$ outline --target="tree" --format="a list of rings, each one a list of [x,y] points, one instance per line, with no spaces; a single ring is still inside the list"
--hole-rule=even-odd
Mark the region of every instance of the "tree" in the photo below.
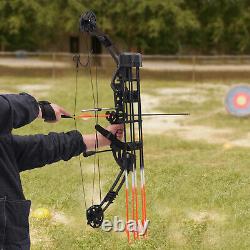
[[[0,0],[0,40],[2,49],[12,50],[23,49],[30,50],[47,49],[53,45],[56,49],[60,48],[58,41],[65,39],[65,35],[76,34],[78,30],[78,18],[83,11],[92,10],[96,13],[99,26],[124,48],[154,54],[185,54],[189,53],[206,54],[233,54],[250,52],[250,0],[146,0],[129,0],[123,1],[107,0],[12,0]]]

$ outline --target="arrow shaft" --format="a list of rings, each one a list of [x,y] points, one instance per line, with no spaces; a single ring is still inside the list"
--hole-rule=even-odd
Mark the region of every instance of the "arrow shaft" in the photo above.
[[[185,115],[190,115],[190,113],[144,113],[146,114],[141,114],[141,116],[179,116],[183,115],[187,116]],[[139,115],[134,115],[137,116]]]
[[[97,118],[95,117],[101,118],[105,118],[109,116],[109,114],[100,114],[96,115],[90,114],[84,113],[86,114],[82,114],[78,116],[72,117],[74,116],[69,116],[63,115],[60,117],[65,118],[69,118],[82,119],[87,118],[85,119],[92,118]],[[180,116],[185,115],[183,116],[191,115],[188,113],[144,113],[146,114],[142,114],[140,115],[145,117],[148,116]],[[138,116],[138,114],[134,114],[134,116]]]
[[[115,108],[93,108],[91,109],[84,109],[80,111],[83,112],[94,112],[105,111],[103,110],[107,111],[111,110],[115,110]]]

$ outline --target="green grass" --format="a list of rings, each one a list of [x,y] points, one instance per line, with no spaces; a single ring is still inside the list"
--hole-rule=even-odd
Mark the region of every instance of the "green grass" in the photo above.
[[[83,249],[194,249],[250,249],[250,148],[236,147],[225,149],[219,144],[209,144],[205,141],[188,141],[173,134],[168,133],[160,135],[145,135],[145,160],[147,191],[148,216],[150,224],[148,239],[136,242],[129,245],[124,234],[112,233],[107,233],[100,230],[92,230],[86,225],[85,210],[81,188],[81,179],[78,159],[73,159],[68,162],[61,162],[39,169],[28,171],[22,174],[22,180],[26,197],[32,200],[32,209],[46,207],[53,211],[64,213],[71,222],[64,224],[52,220],[38,221],[31,218],[32,249],[70,249],[74,250]],[[214,128],[230,128],[233,132],[232,138],[236,138],[249,131],[249,119],[238,119],[227,115],[223,109],[224,90],[206,89],[201,85],[190,83],[144,80],[143,85],[143,93],[157,94],[156,90],[164,87],[173,88],[178,87],[197,88],[198,96],[201,92],[207,99],[203,102],[198,104],[188,100],[178,102],[178,93],[173,102],[165,99],[159,108],[163,111],[186,111],[191,113],[191,117],[186,120],[183,124],[208,126]],[[74,101],[74,76],[67,78],[53,80],[44,78],[1,78],[0,83],[3,90],[9,92],[25,91],[31,93],[39,99],[44,99],[60,104],[73,113]],[[47,133],[51,131],[66,131],[74,129],[73,122],[69,120],[64,120],[57,124],[50,125],[37,121],[15,132],[20,134],[41,133]],[[115,175],[117,167],[110,154],[101,156],[101,172],[103,189],[107,190]],[[78,101],[77,110],[84,108],[93,107],[89,78],[79,78]],[[91,205],[91,182],[94,174],[91,165],[94,159],[82,159],[87,196],[87,204]],[[99,80],[100,106],[109,107],[113,101],[108,79]],[[117,215],[124,219],[125,211],[124,192],[123,190],[115,202],[107,212],[107,218]],[[84,133],[93,132],[94,122],[79,122],[78,129]],[[51,86],[51,90],[31,90],[26,86],[31,85],[42,84]]]

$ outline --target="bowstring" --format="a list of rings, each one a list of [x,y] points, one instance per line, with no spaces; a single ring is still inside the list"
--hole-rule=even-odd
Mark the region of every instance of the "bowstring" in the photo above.
[[[99,195],[100,203],[102,199],[101,182],[101,176],[100,163],[100,159],[98,154],[97,156],[97,160],[98,174],[99,190]],[[97,61],[96,59],[95,69],[96,75],[95,77],[96,79],[95,83],[96,87],[96,94],[97,108],[99,108],[99,95],[98,86],[98,82],[97,78],[98,80],[97,65]],[[97,148],[99,148],[98,141],[97,130],[96,132],[96,136]],[[96,120],[96,124],[98,124],[98,115],[97,113]]]
[[[77,100],[78,86],[78,79],[79,65],[81,65],[80,58],[80,56],[77,56],[76,61],[77,59],[76,63],[75,80],[75,89],[74,106],[74,117],[76,117]],[[83,201],[85,206],[85,210],[87,210],[86,195],[85,189],[84,178],[82,166],[83,165],[82,162],[81,155],[79,155],[78,158],[79,162],[79,166],[81,175],[81,180],[83,196]],[[76,131],[77,129],[77,121],[78,120],[74,119],[74,125]],[[87,63],[88,65],[88,62]]]
[[[89,68],[90,82],[92,92],[92,96],[93,104],[94,108],[99,108],[99,100],[98,89],[97,70],[97,64],[95,61],[95,86],[94,86],[92,74],[92,70],[91,68],[92,64],[92,60],[90,60]],[[92,188],[92,206],[94,202],[95,185],[96,179],[96,164],[97,166],[98,175],[99,189],[99,193],[100,203],[101,201],[101,196],[102,198],[101,189],[101,183],[100,164],[99,155],[95,154],[94,157],[93,175]],[[98,151],[99,146],[98,137],[97,131],[95,131],[95,151]],[[98,111],[96,111],[94,112],[95,116],[95,125],[99,124],[98,123]],[[86,47],[87,45],[88,56],[93,55],[92,51],[90,54],[89,44],[87,38]]]

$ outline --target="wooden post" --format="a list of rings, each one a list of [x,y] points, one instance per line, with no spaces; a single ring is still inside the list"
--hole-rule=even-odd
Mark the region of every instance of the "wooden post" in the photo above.
[[[196,71],[195,73],[196,67],[196,57],[194,56],[192,56],[192,82],[195,83],[196,81],[196,77],[195,75]]]
[[[55,53],[52,53],[52,79],[55,80],[55,73],[56,67],[55,63],[56,57]]]

